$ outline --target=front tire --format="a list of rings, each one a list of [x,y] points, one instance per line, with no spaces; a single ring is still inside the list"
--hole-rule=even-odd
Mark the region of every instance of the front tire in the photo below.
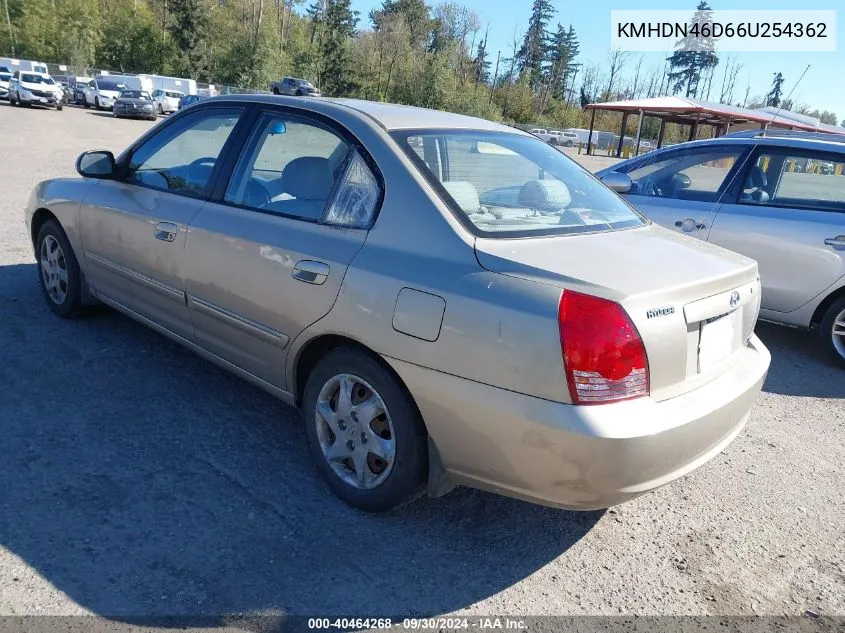
[[[423,492],[427,474],[427,437],[422,419],[409,395],[394,375],[386,369],[371,355],[355,348],[339,348],[330,352],[318,362],[307,378],[303,400],[303,410],[309,447],[318,469],[335,494],[349,505],[368,512],[386,511],[413,500]]]
[[[95,101],[94,105],[96,110],[101,110],[100,102],[99,102],[98,98],[95,97]]]
[[[833,303],[827,310],[821,322],[819,331],[822,343],[833,360],[845,369],[845,297],[843,297]]]
[[[48,220],[40,229],[36,242],[37,264],[40,286],[50,309],[62,318],[71,318],[82,309],[80,268],[70,244],[64,232],[56,220]]]

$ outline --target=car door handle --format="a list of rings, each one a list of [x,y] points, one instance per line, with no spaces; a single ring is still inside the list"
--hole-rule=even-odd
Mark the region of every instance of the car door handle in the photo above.
[[[684,221],[679,220],[675,222],[675,226],[682,229],[686,232],[690,232],[695,229],[699,230],[703,230],[707,226],[703,223],[696,223],[694,219],[690,218],[686,218]]]
[[[834,238],[827,238],[824,242],[826,245],[838,247],[845,247],[845,235],[839,235]]]
[[[330,266],[323,262],[311,260],[300,260],[294,267],[292,274],[293,278],[303,282],[318,285],[324,284],[330,272]]]
[[[168,242],[173,242],[175,239],[177,234],[178,228],[175,223],[165,222],[160,222],[155,226],[154,235],[157,239]]]

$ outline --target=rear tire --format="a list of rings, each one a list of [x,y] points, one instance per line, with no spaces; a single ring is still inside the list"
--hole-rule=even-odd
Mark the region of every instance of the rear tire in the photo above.
[[[305,386],[302,409],[306,422],[306,433],[311,453],[321,474],[336,495],[349,505],[368,512],[383,512],[411,501],[424,492],[427,474],[427,435],[422,419],[410,396],[392,373],[387,370],[371,355],[355,348],[338,348],[330,352],[319,361],[309,375]],[[341,398],[341,388],[346,384],[348,398]]]
[[[71,318],[79,313],[82,308],[81,278],[80,269],[71,246],[63,230],[56,220],[48,220],[40,229],[36,242],[36,254],[39,282],[47,304],[54,313],[63,318]]]
[[[832,360],[845,369],[845,297],[843,297],[833,303],[826,311],[820,325],[819,332],[822,343]]]

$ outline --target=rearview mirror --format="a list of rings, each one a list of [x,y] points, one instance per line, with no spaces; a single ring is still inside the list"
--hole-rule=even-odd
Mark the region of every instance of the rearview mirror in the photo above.
[[[115,175],[117,170],[115,159],[111,151],[97,150],[85,152],[79,156],[76,162],[76,168],[79,174],[84,177],[95,178],[109,178]]]
[[[628,175],[621,172],[611,171],[601,177],[602,182],[611,189],[618,193],[628,193],[632,188],[633,184],[631,179]]]

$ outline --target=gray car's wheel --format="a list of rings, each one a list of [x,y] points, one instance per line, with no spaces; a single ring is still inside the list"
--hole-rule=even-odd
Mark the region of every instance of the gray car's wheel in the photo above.
[[[820,332],[822,343],[836,362],[845,368],[845,296],[836,301],[829,307],[824,316],[820,325]]]
[[[376,512],[389,510],[414,499],[423,491],[427,473],[427,440],[424,424],[412,400],[398,380],[371,355],[355,348],[340,348],[332,351],[319,361],[308,377],[303,398],[303,414],[305,418],[309,448],[320,472],[334,492],[345,502],[362,510]]]
[[[98,97],[95,97],[95,101],[94,105],[96,110],[101,110],[100,101],[99,103]]]
[[[82,306],[81,297],[81,279],[79,266],[69,242],[63,230],[55,220],[49,220],[41,227],[36,242],[37,264],[40,286],[50,308],[58,315],[64,318],[70,318],[80,311]]]

